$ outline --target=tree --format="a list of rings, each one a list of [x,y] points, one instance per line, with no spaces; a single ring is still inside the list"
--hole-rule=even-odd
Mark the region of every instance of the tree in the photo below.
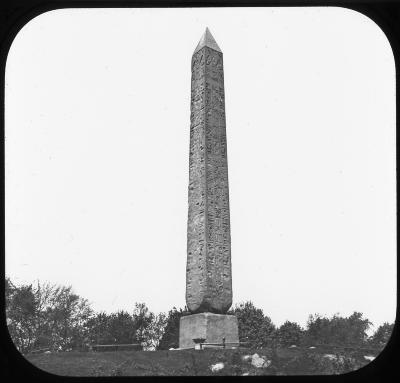
[[[394,327],[394,323],[390,324],[386,321],[383,325],[379,326],[377,330],[374,333],[369,340],[369,344],[375,347],[382,349],[385,347],[389,340],[392,334]]]
[[[48,284],[42,285],[38,284],[37,292],[40,291],[40,296],[43,301],[38,303],[41,308],[39,318],[40,334],[49,340],[52,349],[57,350],[64,350],[82,347],[87,333],[86,324],[88,320],[93,314],[88,301],[73,292],[71,286],[66,287],[57,285],[52,285]]]
[[[273,340],[273,335],[276,329],[270,318],[264,315],[263,310],[255,307],[251,301],[246,301],[248,302],[241,303],[235,306],[236,307],[227,312],[234,315],[238,318],[239,333],[239,337],[241,341],[249,342],[251,347],[257,348],[264,347],[271,344]]]
[[[88,321],[87,326],[89,330],[89,342],[92,344],[110,344],[114,343],[114,337],[110,334],[109,329],[109,316],[104,312],[100,312],[91,317]]]
[[[88,321],[89,332],[90,334],[89,339],[92,344],[123,344],[140,343],[144,349],[151,350],[156,348],[163,332],[165,319],[165,314],[161,313],[157,315],[151,312],[144,303],[136,303],[134,310],[132,315],[125,311],[120,311],[109,315],[103,312],[97,314]]]
[[[276,331],[274,337],[274,344],[277,346],[284,346],[282,347],[293,345],[299,345],[304,335],[304,331],[298,324],[294,322],[287,321],[279,327]]]
[[[179,332],[180,318],[183,316],[189,315],[190,313],[186,307],[182,311],[181,307],[178,311],[174,306],[173,309],[169,311],[166,317],[165,321],[165,325],[164,329],[163,334],[159,342],[158,347],[159,350],[168,350],[171,348],[179,348]]]
[[[82,346],[87,331],[85,324],[92,314],[89,303],[74,293],[71,287],[66,287],[37,282],[36,287],[32,284],[16,286],[7,278],[6,283],[6,309],[7,321],[10,334],[17,348],[24,354],[34,349],[47,347],[56,350],[63,350],[74,347]]]
[[[108,319],[108,329],[109,343],[114,344],[126,344],[135,343],[138,339],[136,333],[136,324],[133,317],[127,312],[122,310],[115,313],[111,314]]]
[[[146,348],[151,346],[150,333],[151,326],[155,318],[155,315],[148,308],[145,303],[135,303],[135,307],[133,313],[133,321],[135,326],[136,332],[136,337],[139,343],[145,348]]]
[[[160,314],[154,315],[153,320],[148,327],[145,332],[145,348],[149,350],[155,350],[157,349],[162,338],[164,333],[167,322],[167,316],[163,313],[158,313]]]
[[[138,342],[136,331],[137,330],[135,322],[131,314],[125,311],[121,310],[116,313],[107,314],[103,312],[98,313],[88,321],[89,334],[89,340],[91,344],[98,344],[102,345],[111,344],[129,344]]]
[[[88,325],[89,320],[94,314],[94,313],[88,301],[85,299],[80,298],[79,302],[76,308],[72,329],[71,348],[74,349],[87,349],[89,345],[90,341],[89,342],[90,329]]]
[[[10,307],[10,305],[12,301],[12,297],[16,289],[16,288],[11,281],[9,277],[6,277],[5,282],[5,294],[6,310],[7,318],[9,313]]]
[[[336,314],[330,318],[324,317],[318,314],[314,315],[310,315],[307,325],[306,338],[306,343],[324,344],[328,344],[344,346],[353,346],[360,347],[365,346],[368,338],[366,332],[372,323],[367,319],[363,318],[363,314],[355,311],[350,317],[342,317]]]
[[[25,353],[31,349],[36,339],[35,328],[35,320],[37,313],[35,296],[31,285],[26,285],[19,287],[14,286],[10,281],[6,281],[6,307],[7,323],[10,335],[18,349],[23,353]]]

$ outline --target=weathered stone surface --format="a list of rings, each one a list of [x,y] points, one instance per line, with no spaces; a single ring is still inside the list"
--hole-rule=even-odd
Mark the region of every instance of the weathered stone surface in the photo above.
[[[206,312],[226,314],[232,303],[231,247],[230,230],[229,199],[226,134],[224,90],[223,55],[215,41],[207,29],[192,57],[191,104],[190,148],[189,165],[189,187],[188,196],[189,202],[187,244],[186,300],[188,309],[193,313]]]
[[[221,50],[215,40],[211,34],[208,27],[207,27],[194,52],[194,54],[201,49],[206,46],[216,51],[221,52]]]
[[[179,348],[194,348],[195,346],[193,339],[199,338],[206,339],[205,343],[222,343],[222,339],[225,338],[226,343],[239,343],[238,326],[237,316],[208,313],[200,313],[182,317],[180,318],[179,337]]]

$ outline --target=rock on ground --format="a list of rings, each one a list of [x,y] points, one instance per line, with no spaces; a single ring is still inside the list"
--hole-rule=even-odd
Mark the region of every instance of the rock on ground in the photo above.
[[[264,368],[268,367],[271,363],[271,361],[266,360],[266,357],[264,356],[260,357],[257,353],[251,356],[251,363],[254,367],[259,368],[264,367]]]
[[[211,365],[211,368],[210,366],[212,372],[216,372],[224,368],[224,363],[220,362],[221,363],[217,363],[213,365]]]

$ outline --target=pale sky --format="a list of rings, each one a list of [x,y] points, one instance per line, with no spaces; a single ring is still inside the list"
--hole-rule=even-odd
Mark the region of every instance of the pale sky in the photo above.
[[[191,56],[207,25],[224,54],[226,114],[231,218],[233,294],[234,303],[250,300],[278,325],[289,319],[304,326],[310,313],[347,315],[359,310],[376,325],[395,320],[396,301],[395,126],[395,67],[391,46],[381,29],[365,15],[342,8],[87,9],[54,10],[34,18],[17,34],[9,53],[6,70],[5,119],[6,274],[19,284],[38,280],[73,286],[75,292],[89,300],[95,310],[115,311],[121,309],[132,311],[135,302],[145,302],[154,313],[185,305],[186,237],[190,112]]]

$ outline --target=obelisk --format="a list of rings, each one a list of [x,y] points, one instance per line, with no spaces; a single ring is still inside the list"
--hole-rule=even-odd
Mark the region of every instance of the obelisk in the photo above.
[[[205,339],[206,343],[221,343],[224,337],[226,343],[234,343],[239,341],[237,320],[235,316],[226,314],[232,303],[231,245],[226,131],[224,85],[223,54],[210,32],[207,28],[192,56],[190,142],[189,169],[187,245],[186,300],[187,306],[192,314],[181,318],[179,348],[194,347],[193,339]]]

